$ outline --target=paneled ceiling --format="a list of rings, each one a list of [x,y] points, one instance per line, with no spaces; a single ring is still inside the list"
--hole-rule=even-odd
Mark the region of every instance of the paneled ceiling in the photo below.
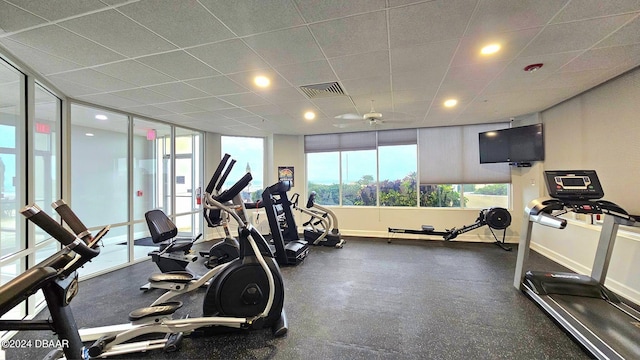
[[[371,102],[386,122],[374,126],[381,129],[436,126],[496,122],[545,109],[640,65],[640,0],[551,0],[218,0],[0,0],[0,45],[71,98],[198,129],[232,135],[311,134],[372,129],[367,121],[336,119],[336,115],[369,113]],[[320,92],[320,96],[309,97],[300,86],[337,82],[346,95]],[[492,56],[481,56],[480,49],[489,43],[500,43],[501,49]],[[257,74],[270,78],[271,86],[262,90],[252,83]],[[459,100],[456,107],[446,108],[442,103],[451,97]],[[525,72],[526,65],[543,63],[538,71]],[[313,121],[304,120],[306,110],[318,113]]]

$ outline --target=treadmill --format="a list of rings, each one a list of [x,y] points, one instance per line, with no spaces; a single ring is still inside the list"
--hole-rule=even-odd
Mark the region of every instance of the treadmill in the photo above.
[[[542,198],[534,200],[525,208],[523,226],[520,239],[514,281],[514,286],[522,291],[596,359],[640,359],[640,312],[625,304],[612,292],[604,286],[610,260],[619,226],[638,226],[636,219],[614,203],[602,200],[604,193],[595,171],[591,170],[570,170],[566,171],[545,171],[545,179],[550,198]],[[528,259],[533,222],[562,230],[566,227],[567,221],[557,216],[568,212],[587,214],[605,214],[591,275],[589,276],[566,272],[525,271],[524,267]]]

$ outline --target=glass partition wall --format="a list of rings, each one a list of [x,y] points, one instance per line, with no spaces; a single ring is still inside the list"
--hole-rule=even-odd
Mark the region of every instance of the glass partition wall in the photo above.
[[[72,103],[71,108],[71,206],[90,229],[96,231],[106,225],[111,225],[111,230],[104,240],[101,256],[84,267],[80,275],[101,273],[137,260],[146,259],[148,253],[158,247],[151,240],[144,214],[151,209],[161,209],[177,224],[181,236],[195,236],[200,233],[202,218],[195,196],[197,188],[202,186],[202,136],[200,132],[121,114],[86,105]],[[141,284],[147,279],[140,279]]]
[[[0,58],[0,284],[5,284],[60,248],[58,242],[19,215],[25,204],[35,204],[56,220],[61,220],[51,206],[52,202],[64,197],[93,233],[107,224],[112,226],[109,234],[104,238],[101,256],[81,269],[81,277],[103,273],[147,258],[147,253],[156,247],[150,247],[149,233],[144,217],[145,212],[156,208],[163,209],[178,225],[181,235],[194,236],[202,230],[202,217],[196,195],[202,185],[203,163],[203,134],[197,131],[150,120],[135,118],[129,114],[68,101],[39,81],[38,76],[22,68],[20,63],[2,54]],[[33,316],[44,306],[43,296],[39,291],[1,317],[5,319],[20,319]],[[0,339],[8,334],[0,331]]]

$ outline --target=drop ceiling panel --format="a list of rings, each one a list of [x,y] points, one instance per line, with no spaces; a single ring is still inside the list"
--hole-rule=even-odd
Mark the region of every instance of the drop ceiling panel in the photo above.
[[[258,105],[263,105],[269,103],[265,99],[253,93],[250,92],[246,93],[236,94],[224,96],[219,96],[220,99],[230,103],[239,107]]]
[[[153,106],[174,113],[182,114],[185,113],[190,113],[199,112],[205,110],[190,103],[186,101],[179,101],[175,102],[172,102],[157,104]]]
[[[49,78],[53,80],[58,79],[62,79],[74,82],[75,83],[89,87],[105,92],[128,89],[136,86],[133,83],[127,82],[99,72],[92,69],[82,69],[51,76]]]
[[[363,95],[367,95],[367,96],[381,92],[391,92],[391,84],[389,76],[373,76],[373,77],[348,80],[342,82],[346,93],[352,96]]]
[[[99,72],[134,84],[142,86],[175,81],[175,79],[137,62],[134,60],[125,60],[127,61],[118,62],[96,67],[94,69]]]
[[[83,66],[60,57],[53,55],[47,53],[25,45],[7,38],[0,38],[0,44],[1,44],[17,57],[21,59],[28,59],[31,66],[39,72],[44,75],[77,69],[81,68]]]
[[[567,0],[481,0],[465,34],[490,34],[507,32],[517,30],[541,27],[549,22],[569,1]]]
[[[76,96],[77,99],[84,101],[88,103],[93,103],[109,107],[119,107],[123,108],[143,105],[142,103],[134,101],[128,98],[119,97],[108,93],[102,94],[86,95]]]
[[[417,119],[420,126],[448,125],[489,121],[542,110],[640,65],[640,1],[632,0],[602,2],[587,0],[360,0],[319,2],[314,0],[233,1],[193,0],[112,0],[26,1],[0,0],[0,44],[21,61],[45,76],[60,92],[79,100],[119,109],[133,109],[148,116],[236,134],[294,134],[354,131],[359,129],[333,127],[335,114],[369,112],[371,99],[375,100],[375,109],[388,118]],[[336,81],[349,96],[316,97],[309,101],[298,86]],[[490,58],[477,58],[478,47],[488,40],[502,40],[502,50]],[[271,78],[270,88],[257,88],[252,81],[257,74]],[[442,100],[455,94],[460,102],[456,109],[443,109]],[[539,62],[545,65],[536,73],[524,73],[524,66]],[[306,110],[317,111],[317,119],[311,122],[301,119]],[[408,123],[386,123],[386,127],[404,128]],[[9,3],[20,3],[24,11]]]
[[[50,21],[57,20],[101,9],[106,8],[105,4],[98,0],[66,0],[62,1],[40,0],[31,0],[27,1],[21,0],[7,0],[10,2],[30,12]]]
[[[222,116],[226,118],[230,118],[237,119],[254,115],[248,111],[241,108],[236,107],[234,108],[230,108],[226,109],[216,110],[211,113],[213,113],[217,115]]]
[[[476,35],[463,38],[452,61],[451,66],[458,66],[472,64],[476,64],[506,60],[510,60],[514,58],[538,35],[542,28],[533,28],[505,33],[494,33],[490,35]],[[482,48],[491,44],[498,44],[502,47],[496,54],[488,55],[481,55]]]
[[[291,84],[286,79],[281,76],[273,69],[262,69],[260,70],[255,70],[235,73],[227,75],[229,76],[227,77],[245,88],[258,92],[267,92],[276,89],[291,87]],[[270,80],[270,84],[267,88],[263,89],[260,88],[255,85],[255,78],[258,76],[265,76]]]
[[[232,94],[246,92],[247,89],[225,76],[217,76],[213,77],[185,81],[185,83],[195,87],[211,95],[217,95]]]
[[[323,49],[326,56],[330,58],[352,54],[365,53],[381,50],[388,50],[386,15],[385,10],[361,15],[338,19],[320,23],[311,24],[309,27]]]
[[[357,78],[367,77],[373,74],[389,74],[390,70],[389,51],[385,50],[381,51],[343,56],[329,59],[330,64],[338,77],[343,80],[347,80]]]
[[[220,75],[220,73],[184,51],[181,50],[137,58],[136,60],[165,74],[179,80],[185,80]]]
[[[476,4],[477,0],[436,0],[389,10],[390,36],[390,47],[394,48],[460,38],[463,34]]]
[[[320,60],[307,63],[293,64],[277,67],[276,70],[289,82],[295,86],[309,85],[311,84],[335,82],[337,79],[327,60]]]
[[[206,97],[208,98],[192,99],[187,102],[204,110],[215,110],[234,107],[234,105],[219,99],[215,97]]]
[[[176,45],[180,47],[185,47],[214,42],[232,38],[234,35],[210,13],[204,10],[200,4],[194,0],[167,1],[159,2],[151,0],[144,0],[118,7],[119,11]]]
[[[123,91],[113,92],[113,95],[130,99],[143,103],[150,104],[155,104],[159,103],[170,102],[174,100],[174,99],[165,95],[160,94],[144,88],[139,88],[135,89],[125,90]]]
[[[296,26],[304,24],[303,20],[298,13],[292,1],[288,0],[275,0],[267,1],[245,0],[224,1],[208,0],[201,0],[200,2],[223,22],[238,36],[243,36]]]
[[[125,57],[113,51],[62,28],[55,25],[49,25],[11,35],[10,39],[20,42],[39,49],[50,54],[87,66],[102,64],[108,62],[120,60]]]
[[[171,114],[174,112],[163,109],[156,106],[150,105],[143,105],[141,106],[136,106],[128,108],[125,108],[125,110],[137,114],[152,117],[163,115]]]
[[[596,47],[602,47],[617,46],[635,44],[640,43],[640,36],[637,34],[640,34],[640,15],[637,15],[633,20],[629,22],[623,27],[613,34],[608,37],[602,41],[596,44]]]
[[[561,70],[563,72],[567,72],[604,69],[610,69],[625,63],[632,65],[634,59],[640,58],[640,44],[634,45],[618,46],[603,48],[593,49],[585,52],[564,66]]]
[[[390,52],[392,72],[405,72],[410,71],[418,73],[426,72],[430,72],[435,75],[436,74],[443,75],[443,73],[448,67],[459,43],[458,39],[438,42],[421,45],[398,48],[392,48]]]
[[[308,62],[316,60],[324,59],[324,56],[312,35],[307,27],[299,27],[255,35],[244,38],[245,43],[272,66],[276,66],[290,64]]]
[[[0,1],[0,33],[4,32],[7,33],[38,25],[46,22],[46,20],[38,16],[32,14],[12,4],[6,2]]]
[[[267,104],[263,105],[248,106],[244,107],[244,109],[252,113],[262,117],[278,114],[282,114],[284,112],[278,106],[270,104]]]
[[[639,11],[639,4],[637,0],[596,1],[586,0],[572,0],[552,21],[552,23],[560,23],[601,17],[603,14],[612,15],[616,15],[637,12]]]
[[[177,47],[118,12],[114,10],[109,10],[96,13],[58,23],[58,25],[84,37],[91,39],[108,48],[129,57],[138,56],[176,49]]]
[[[175,83],[170,83],[152,86],[147,87],[147,89],[158,93],[163,94],[174,99],[181,100],[186,100],[207,97],[210,95],[205,92],[181,82],[173,82]]]
[[[354,0],[340,1],[339,5],[335,2],[327,1],[301,0],[295,0],[298,8],[302,14],[303,18],[308,22],[315,22],[358,14],[381,10],[385,10],[385,0]]]
[[[298,101],[302,101],[306,99],[306,98],[298,88],[294,87],[287,87],[283,88],[275,89],[270,89],[256,92],[262,97],[268,101],[277,104],[277,103]]]
[[[239,39],[234,39],[223,42],[190,48],[186,51],[223,74],[227,74],[251,70],[264,69],[270,66]]]
[[[543,30],[521,54],[523,56],[528,56],[587,49],[595,45],[601,39],[607,36],[631,19],[634,15],[622,15],[568,23],[550,25],[544,28]],[[562,38],[562,42],[557,40]]]

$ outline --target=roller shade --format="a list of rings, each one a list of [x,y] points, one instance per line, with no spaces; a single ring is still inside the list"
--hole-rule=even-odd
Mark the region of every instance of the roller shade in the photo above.
[[[488,164],[479,164],[479,155],[478,132],[507,128],[508,124],[503,123],[497,124],[487,124],[460,126],[425,128],[418,129],[418,156],[420,179],[420,184],[472,184],[495,183],[511,183],[510,169],[508,163]]]
[[[417,129],[399,129],[397,130],[392,130],[378,131],[378,146],[403,145],[417,144]]]
[[[370,131],[366,132],[342,133],[337,134],[305,135],[305,153],[342,151],[365,150],[376,149],[376,131]]]

